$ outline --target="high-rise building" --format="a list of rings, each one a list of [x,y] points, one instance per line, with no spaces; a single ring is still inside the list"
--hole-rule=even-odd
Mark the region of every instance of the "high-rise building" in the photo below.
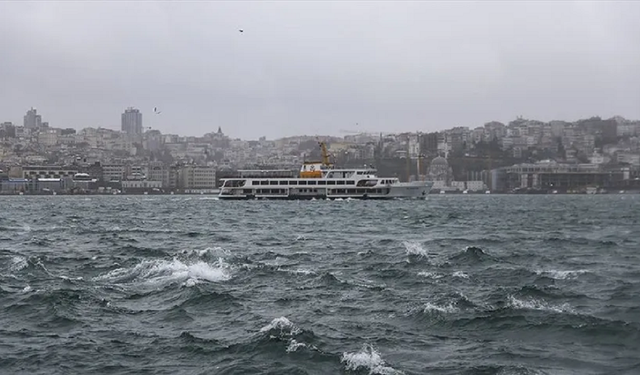
[[[128,107],[122,115],[121,120],[121,130],[126,133],[132,135],[137,135],[142,134],[143,130],[142,121],[142,114],[139,110],[132,107]]]
[[[26,114],[24,117],[24,127],[27,128],[32,129],[36,129],[41,127],[42,123],[41,115],[38,115],[36,109],[32,107]]]

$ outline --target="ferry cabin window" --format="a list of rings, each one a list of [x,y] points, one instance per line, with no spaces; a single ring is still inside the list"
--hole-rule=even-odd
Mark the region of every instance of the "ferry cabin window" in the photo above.
[[[297,181],[295,181],[291,180],[290,182],[289,180],[289,185],[297,185]]]
[[[341,180],[339,180],[338,182],[337,180],[337,185],[345,185],[345,181]]]
[[[308,181],[308,185],[316,185],[316,181]]]
[[[283,185],[287,185],[288,183],[288,181],[280,181],[280,184]]]
[[[352,180],[348,180],[347,182],[346,180],[347,185],[354,185],[355,183],[356,182]]]
[[[327,185],[335,185],[336,183],[336,181],[327,181]]]
[[[307,181],[302,180],[302,181],[297,182],[300,184],[298,185],[307,185]]]
[[[252,183],[252,185],[259,185],[260,183],[260,181],[253,180]]]
[[[278,185],[278,181],[272,181],[274,180],[270,181],[269,180],[269,185]]]
[[[317,181],[318,185],[326,185],[326,181],[320,180],[321,181]]]
[[[260,180],[260,185],[268,185],[268,181],[266,180],[262,180],[261,182]]]

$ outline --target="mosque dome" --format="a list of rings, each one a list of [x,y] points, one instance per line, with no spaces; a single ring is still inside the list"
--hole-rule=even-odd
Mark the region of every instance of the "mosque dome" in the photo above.
[[[443,156],[438,156],[432,160],[430,164],[430,168],[444,166],[442,167],[447,167],[449,166],[447,161],[446,158],[442,157]]]
[[[450,181],[452,172],[448,162],[445,157],[439,156],[431,161],[429,168],[428,175],[431,180],[436,181]]]

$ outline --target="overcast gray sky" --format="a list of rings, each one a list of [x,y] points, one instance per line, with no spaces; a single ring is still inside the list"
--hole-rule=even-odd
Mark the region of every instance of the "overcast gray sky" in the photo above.
[[[339,129],[380,131],[432,131],[458,126],[475,127],[492,120],[507,122],[520,115],[545,121],[554,119],[573,120],[590,116],[640,118],[640,3],[636,2],[408,2],[232,1],[168,2],[135,1],[93,2],[52,1],[0,1],[0,120],[22,124],[22,115],[33,105],[53,127],[120,127],[120,115],[127,105],[143,110],[144,124],[168,133],[199,135],[221,126],[228,135],[249,139],[305,134],[341,134]],[[153,116],[155,105],[164,112]]]

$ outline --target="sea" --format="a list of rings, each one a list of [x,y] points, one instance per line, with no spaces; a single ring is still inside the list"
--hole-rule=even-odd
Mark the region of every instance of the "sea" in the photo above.
[[[0,196],[0,374],[518,374],[640,374],[640,195],[600,195],[431,195],[425,200],[365,201],[222,201],[208,195],[137,196]]]

